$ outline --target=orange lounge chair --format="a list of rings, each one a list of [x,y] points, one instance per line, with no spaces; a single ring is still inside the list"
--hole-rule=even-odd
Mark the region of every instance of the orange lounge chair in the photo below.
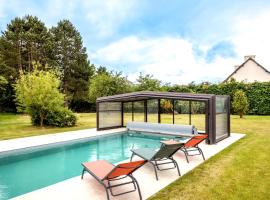
[[[81,177],[82,180],[83,178],[85,170],[86,171],[94,177],[98,182],[104,186],[108,200],[110,199],[108,190],[109,190],[112,196],[116,196],[121,195],[135,191],[138,189],[139,196],[141,200],[142,198],[139,186],[137,180],[133,177],[132,173],[136,171],[139,168],[147,162],[144,160],[125,163],[121,163],[116,166],[104,160],[97,160],[99,161],[88,162],[82,163],[83,169]],[[113,188],[124,185],[128,185],[126,184],[133,184],[134,189],[120,193],[114,194],[112,188]],[[130,178],[131,180],[117,184],[111,184],[112,181],[116,181],[125,178]]]
[[[203,152],[199,146],[197,146],[209,136],[205,134],[202,135],[198,135],[194,136],[183,145],[183,146],[179,149],[185,153],[185,156],[188,163],[189,163],[188,156],[202,155],[202,156],[205,161],[205,158]],[[199,153],[195,153],[189,154],[189,152],[193,152],[196,151]]]

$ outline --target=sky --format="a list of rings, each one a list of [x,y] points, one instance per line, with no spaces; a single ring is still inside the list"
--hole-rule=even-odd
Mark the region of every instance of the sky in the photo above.
[[[256,60],[267,69],[270,70],[270,0],[264,0],[169,0],[51,0],[0,0],[0,30],[4,31],[8,23],[15,17],[22,17],[28,14],[34,15],[44,22],[48,28],[55,26],[61,19],[68,19],[73,23],[82,36],[84,45],[87,49],[90,62],[98,66],[105,66],[114,71],[121,71],[130,80],[135,82],[140,73],[149,74],[165,83],[178,84],[186,84],[193,81],[197,83],[206,82],[221,82],[234,71],[234,66],[243,64],[245,55],[256,55]]]

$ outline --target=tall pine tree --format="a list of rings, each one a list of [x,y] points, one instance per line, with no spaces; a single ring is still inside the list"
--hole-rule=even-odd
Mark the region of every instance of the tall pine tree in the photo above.
[[[20,71],[24,72],[33,71],[33,61],[38,62],[42,64],[41,66],[45,66],[47,64],[51,64],[52,62],[50,58],[51,53],[50,46],[51,42],[50,35],[48,31],[43,22],[42,22],[36,17],[28,15],[21,18],[17,17],[10,22],[7,26],[6,30],[1,33],[0,40],[0,75],[4,77],[8,82],[4,91],[0,98],[0,111],[15,111],[14,96],[13,85],[15,81],[18,76]]]
[[[75,28],[71,22],[67,20],[63,20],[58,23],[56,27],[52,27],[50,31],[51,33],[54,46],[53,47],[53,51],[54,59],[59,70],[60,71],[62,84],[61,85],[63,91],[65,95],[65,105],[69,106],[72,101],[86,101],[87,97],[89,78],[94,73],[94,69],[90,64],[87,57],[86,49],[83,45],[82,39],[80,34]]]
[[[11,21],[11,23],[7,25],[7,29],[2,33],[0,40],[0,53],[4,64],[11,68],[15,69],[16,73],[15,76],[17,76],[20,70],[23,71],[33,71],[33,62],[39,62],[44,66],[50,63],[48,55],[50,51],[50,35],[45,25],[36,17],[28,15],[22,18],[18,18],[18,17]]]

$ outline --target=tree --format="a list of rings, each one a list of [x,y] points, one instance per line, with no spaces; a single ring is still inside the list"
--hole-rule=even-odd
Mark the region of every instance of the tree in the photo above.
[[[94,70],[93,65],[90,64],[87,58],[86,48],[83,45],[82,39],[79,32],[75,28],[71,22],[67,20],[63,20],[58,23],[56,27],[52,27],[50,31],[52,35],[53,43],[53,51],[54,59],[56,62],[57,67],[61,74],[61,88],[65,95],[65,105],[68,106],[72,100],[80,100],[86,98],[89,84],[89,78],[94,74]]]
[[[89,98],[91,102],[95,102],[95,101],[98,97],[107,96],[124,93],[132,91],[131,90],[131,84],[127,79],[126,77],[123,77],[121,73],[114,73],[112,72],[108,74],[106,73],[102,73],[98,74],[91,80],[89,90]]]
[[[17,108],[19,112],[25,112],[31,115],[33,120],[34,114],[38,114],[40,121],[40,126],[44,126],[43,125],[44,120],[50,111],[62,108],[64,103],[64,95],[59,91],[60,81],[55,73],[50,71],[37,70],[36,67],[33,72],[30,72],[25,74],[21,73],[20,78],[16,82],[15,87]]]
[[[5,87],[8,83],[9,82],[5,79],[6,78],[0,75],[0,92],[5,90]]]
[[[12,86],[15,82],[15,80],[19,77],[20,71],[24,72],[33,70],[33,62],[35,61],[41,63],[41,67],[46,65],[47,63],[51,63],[50,57],[48,55],[50,50],[49,46],[50,36],[46,27],[38,18],[28,15],[21,18],[18,17],[14,19],[8,24],[6,29],[0,37],[0,74],[9,82],[5,86],[6,89],[3,92],[0,97],[0,111],[10,111],[14,112],[16,110],[14,102],[14,91]]]
[[[161,81],[157,79],[154,79],[152,75],[148,74],[144,75],[141,73],[140,72],[139,78],[137,80],[138,84],[136,86],[136,90],[139,91],[149,90],[150,91],[159,91],[161,87]]]
[[[102,66],[101,66],[97,68],[96,73],[99,74],[105,74],[109,75],[110,73],[107,69],[106,67]]]
[[[173,105],[171,101],[169,100],[165,100],[161,102],[163,109],[168,113],[174,112],[173,111]]]
[[[44,66],[49,63],[49,59],[47,55],[50,50],[49,45],[50,35],[44,23],[42,22],[36,17],[29,15],[22,18],[16,17],[11,23],[7,25],[7,29],[2,33],[0,40],[0,52],[3,63],[9,67],[14,68],[16,73],[15,76],[19,76],[19,71],[33,71],[33,61],[39,62]]]
[[[6,86],[8,86],[8,82],[5,77],[4,77],[0,75],[0,112],[4,111],[4,104],[6,99],[7,93],[8,95],[7,91],[8,87]]]
[[[243,118],[243,115],[247,112],[248,108],[248,102],[246,94],[241,90],[237,90],[233,96],[233,100],[232,105],[235,112],[239,114],[240,118]]]
[[[16,77],[16,73],[15,69],[8,66],[1,60],[1,54],[0,57],[0,71],[2,82],[1,80],[0,87],[0,112],[15,112],[16,110],[16,106],[14,102],[14,91],[12,85],[13,84]]]

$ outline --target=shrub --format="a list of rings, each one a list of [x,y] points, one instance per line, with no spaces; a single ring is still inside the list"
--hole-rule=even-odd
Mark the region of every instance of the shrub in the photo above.
[[[77,118],[74,113],[70,110],[66,108],[62,108],[62,109],[55,110],[48,113],[48,115],[47,115],[44,123],[47,125],[62,127],[68,127],[73,126],[76,124],[77,120]]]
[[[241,119],[246,112],[247,112],[248,108],[248,102],[245,92],[244,92],[241,90],[237,90],[234,95],[233,98],[233,100],[232,105],[235,112],[239,114],[239,115]]]
[[[48,111],[45,118],[44,117],[43,125],[49,126],[66,127],[70,127],[76,125],[77,119],[76,115],[70,110],[66,108],[60,108],[60,109]],[[39,112],[37,108],[32,107],[32,112],[31,110],[32,115],[31,116],[32,124],[35,125],[39,125],[41,120],[40,117]]]
[[[171,113],[173,110],[173,105],[171,101],[169,100],[162,100],[161,103],[161,105],[163,109],[166,113]]]
[[[41,126],[45,125],[62,126],[70,126],[75,125],[76,121],[75,115],[69,110],[64,107],[64,95],[59,91],[60,81],[56,74],[50,71],[37,71],[37,65],[33,72],[25,74],[21,74],[15,85],[17,107],[18,111],[25,112],[31,116],[32,124]]]

